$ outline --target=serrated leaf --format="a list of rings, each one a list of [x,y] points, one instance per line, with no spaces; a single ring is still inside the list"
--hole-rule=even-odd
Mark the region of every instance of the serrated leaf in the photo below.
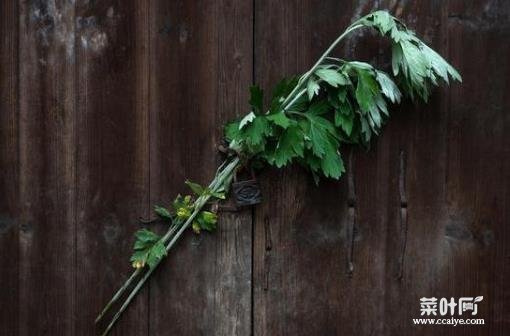
[[[204,195],[206,189],[200,185],[189,180],[186,180],[185,183],[193,192],[195,195],[200,196]]]
[[[376,71],[376,79],[380,86],[383,94],[392,102],[395,103],[399,103],[401,99],[401,93],[397,86],[389,76],[385,73],[381,71]]]
[[[337,147],[336,132],[334,126],[330,121],[326,119],[319,116],[313,115],[307,115],[309,121],[308,130],[306,134],[310,140],[312,152],[319,158],[323,158],[326,153],[328,147],[332,146]]]
[[[299,156],[299,157],[303,157],[304,145],[304,135],[302,131],[299,127],[290,127],[283,132],[279,140],[275,150],[274,157],[274,162],[277,167],[282,167],[291,162],[292,158]]]
[[[330,85],[334,87],[338,87],[340,85],[345,85],[349,83],[349,81],[347,77],[343,74],[335,70],[331,69],[318,69],[315,73],[317,76],[326,82]]]
[[[291,124],[292,120],[288,118],[286,114],[282,111],[283,112],[280,112],[273,114],[267,116],[267,119],[271,121],[275,124],[285,129]]]
[[[147,263],[151,268],[155,266],[164,255],[166,255],[166,250],[164,245],[160,240],[160,236],[146,229],[143,229],[136,232],[135,236],[136,238],[134,246],[134,251],[130,259],[130,260],[136,268],[142,267]]]
[[[325,177],[333,178],[334,179],[338,179],[345,171],[344,165],[342,160],[340,154],[336,152],[330,152],[321,159],[321,169]]]
[[[358,80],[355,93],[356,99],[362,111],[367,112],[371,110],[375,104],[374,100],[374,96],[378,89],[377,83],[373,77],[371,72],[362,69],[358,69]]]
[[[318,100],[310,105],[307,111],[308,114],[316,115],[320,115],[324,114],[330,110],[331,108],[327,101],[325,100]]]
[[[338,90],[337,95],[338,98],[340,102],[345,102],[346,100],[347,94],[347,90],[343,89],[342,90]]]
[[[307,83],[307,92],[309,101],[313,101],[312,100],[314,96],[319,94],[320,89],[320,85],[313,79],[309,79]]]
[[[250,124],[246,125],[243,129],[240,137],[248,144],[252,146],[256,146],[261,145],[265,142],[265,136],[271,134],[271,128],[265,116],[257,116]]]
[[[135,247],[138,242],[140,247],[144,244],[150,244],[155,242],[159,240],[160,238],[158,235],[151,231],[147,229],[140,229],[142,230],[138,230],[135,234],[136,241],[135,242]]]
[[[263,108],[263,92],[261,88],[257,86],[251,86],[250,89],[250,100],[249,102],[253,112],[256,114],[262,114]]]
[[[462,82],[462,78],[455,68],[454,68],[439,55],[439,54],[423,43],[421,45],[421,49],[429,61],[431,66],[435,73],[443,79],[447,83],[449,83],[449,75],[453,79],[457,81]]]
[[[242,118],[239,124],[239,130],[243,129],[246,125],[252,122],[256,117],[255,113],[253,111],[249,113],[244,117]]]
[[[158,241],[151,247],[147,256],[147,258],[146,262],[149,266],[152,269],[157,266],[157,265],[167,253],[166,249],[164,245],[161,241]]]
[[[172,219],[172,217],[169,210],[167,208],[155,205],[154,208],[154,212],[159,216],[162,218],[167,219]]]
[[[196,220],[199,225],[200,229],[203,229],[208,231],[212,231],[216,229],[217,217],[218,216],[214,213],[209,211],[201,211],[198,215]]]
[[[373,70],[373,66],[368,63],[359,61],[351,61],[345,64],[348,66],[350,66],[357,69],[358,70],[372,71]]]
[[[239,138],[240,132],[240,122],[238,121],[232,121],[234,122],[227,123],[224,129],[224,132],[226,140],[230,142]]]
[[[339,127],[349,136],[351,135],[354,122],[354,115],[352,114],[345,114],[340,111],[337,110],[335,113],[335,126]]]
[[[403,61],[403,53],[400,44],[397,43],[392,46],[392,68],[394,76],[400,75],[399,74],[402,67],[403,73],[407,72],[406,67]]]
[[[211,194],[210,195],[216,198],[224,200],[226,197],[224,192],[211,192]]]

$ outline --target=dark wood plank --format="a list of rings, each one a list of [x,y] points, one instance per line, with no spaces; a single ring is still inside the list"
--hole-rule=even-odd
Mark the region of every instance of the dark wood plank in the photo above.
[[[447,139],[446,196],[444,226],[443,258],[451,265],[443,278],[445,290],[449,293],[468,296],[483,295],[484,299],[481,303],[479,316],[486,319],[484,328],[464,328],[465,335],[505,335],[510,333],[510,288],[508,284],[510,273],[510,247],[508,243],[510,236],[509,219],[510,191],[510,137],[507,131],[510,126],[510,120],[507,113],[510,107],[508,79],[510,75],[510,46],[507,42],[510,37],[510,3],[493,1],[454,1],[448,3],[448,42],[449,58],[458,65],[464,76],[464,83],[450,92]]]
[[[94,327],[95,317],[133,270],[129,262],[133,241],[133,234],[140,226],[136,218],[149,216],[149,201],[148,74],[148,1],[116,1],[78,1],[76,14],[77,120],[77,198],[76,202],[77,212],[77,283],[76,302],[77,306],[76,335],[93,335],[95,330],[102,329],[107,323]],[[145,288],[132,303],[114,328],[112,335],[145,335],[148,331],[148,292]]]
[[[493,248],[491,238],[496,230],[505,235],[499,223],[505,220],[506,188],[494,184],[507,181],[507,161],[499,159],[496,167],[485,160],[474,167],[459,164],[449,169],[452,143],[461,146],[466,154],[478,148],[476,155],[493,158],[504,157],[508,139],[499,133],[498,146],[479,144],[480,138],[489,133],[488,129],[478,128],[478,133],[464,132],[452,142],[453,131],[468,120],[473,129],[480,120],[506,122],[501,112],[506,105],[498,99],[492,114],[471,118],[478,107],[476,89],[463,91],[464,85],[437,92],[427,106],[404,105],[390,122],[383,135],[369,153],[355,152],[353,158],[353,184],[346,175],[340,183],[324,183],[317,192],[307,179],[295,170],[268,173],[264,178],[265,190],[270,190],[271,199],[256,211],[254,262],[254,302],[255,334],[359,334],[363,335],[428,334],[433,330],[441,334],[492,334],[488,328],[417,328],[412,325],[412,317],[419,317],[419,298],[425,296],[452,297],[483,295],[472,292],[494,290],[503,295],[501,299],[492,298],[490,311],[501,306],[508,289],[502,284],[503,274],[495,275],[507,253],[503,244]],[[283,74],[306,70],[320,51],[354,16],[368,12],[377,6],[389,8],[443,55],[449,56],[448,50],[459,50],[457,58],[450,52],[452,63],[475,78],[480,75],[470,67],[463,70],[461,57],[471,38],[451,31],[452,12],[444,2],[353,2],[351,7],[327,1],[320,4],[286,2],[274,3],[261,1],[256,3],[256,76],[267,88]],[[508,16],[494,13],[508,13],[503,4],[473,4],[469,5],[467,29],[477,24],[484,33],[493,20],[490,32],[498,32],[497,38],[487,33],[479,40],[497,41],[507,34]],[[384,65],[384,53],[379,56],[381,46],[365,34],[358,34],[342,48],[347,56],[371,60]],[[480,204],[471,215],[474,222],[454,219],[463,215],[464,200],[454,211],[448,202],[462,200],[470,194],[472,204]],[[496,334],[506,327],[505,310],[496,313],[493,329]],[[499,57],[482,50],[474,59],[501,59],[509,50],[501,48]],[[464,190],[447,190],[453,176],[455,181],[466,175]],[[489,182],[490,190],[503,190],[500,197],[491,196],[484,181],[473,184],[474,178]],[[356,202],[351,211],[346,201],[354,190]],[[493,175],[488,181],[482,173],[489,164]],[[466,42],[455,49],[449,46],[453,40]],[[454,103],[465,108],[452,115]],[[469,105],[463,105],[464,96],[474,100]],[[504,214],[496,220],[493,208]],[[504,87],[501,81],[490,92],[499,92],[496,87]],[[483,9],[490,17],[476,14]],[[502,79],[508,66],[503,62]],[[350,260],[353,266],[352,274],[347,266]],[[477,184],[479,192],[470,191]],[[485,216],[485,223],[475,221]]]
[[[75,159],[76,150],[74,116],[75,111],[74,62],[74,4],[68,1],[19,1],[20,10],[19,63],[19,97],[20,105],[19,128],[19,187],[21,211],[21,228],[19,238],[20,252],[19,269],[19,335],[75,335],[74,318],[76,312],[75,299],[75,220],[74,201]]]
[[[298,168],[280,171],[268,170],[262,177],[265,202],[256,209],[254,245],[254,335],[332,335],[344,329],[346,335],[351,326],[345,324],[350,311],[361,311],[345,293],[343,297],[335,297],[337,291],[342,288],[348,293],[351,281],[348,277],[347,253],[352,243],[352,237],[349,233],[349,210],[347,206],[348,184],[345,178],[338,182],[324,181],[317,188],[307,173]],[[293,75],[306,71],[341,31],[350,23],[351,15],[355,10],[352,3],[302,1],[298,2],[288,1],[255,1],[255,79],[267,91],[283,76]],[[340,49],[345,51],[350,48],[345,45]]]
[[[151,114],[151,203],[168,205],[171,199],[178,193],[188,192],[183,183],[186,178],[205,184],[211,179],[219,162],[216,148],[221,137],[223,123],[236,115],[244,114],[247,108],[248,88],[252,78],[252,2],[223,0],[219,1],[154,1],[151,10],[151,83],[150,90]],[[191,232],[187,233],[152,278],[150,292],[150,334],[207,335],[249,335],[251,326],[251,217],[249,212],[221,215],[219,228],[215,233],[196,236]]]
[[[508,333],[508,308],[504,303],[508,296],[508,288],[501,279],[509,272],[504,255],[508,255],[505,239],[508,235],[506,205],[508,201],[508,137],[502,132],[508,121],[504,111],[508,104],[501,92],[505,92],[505,79],[508,74],[508,48],[501,48],[497,41],[509,35],[508,6],[501,3],[483,2],[457,2],[446,4],[410,4],[401,9],[405,21],[415,21],[419,32],[460,70],[464,77],[463,83],[437,93],[428,107],[419,109],[411,124],[394,123],[398,130],[390,132],[407,154],[407,240],[402,278],[396,282],[390,268],[400,259],[394,250],[387,261],[386,300],[398,303],[387,305],[387,316],[391,316],[385,329],[389,334],[399,333],[405,324],[410,332],[426,336],[432,332],[448,335],[496,335]],[[477,318],[485,318],[485,326],[431,327],[409,326],[409,321],[419,315],[419,297],[471,297],[484,295]],[[400,223],[398,211],[390,211],[390,223]],[[395,239],[390,243],[399,244]]]
[[[18,268],[19,212],[20,204],[18,188],[19,179],[18,170],[19,166],[18,149],[18,122],[19,118],[18,111],[18,6],[16,2],[5,1],[0,3],[0,168],[0,289],[0,305],[7,308],[0,313],[0,325],[3,333],[7,335],[16,335],[18,331],[18,311],[19,307],[18,292]]]
[[[446,275],[448,261],[442,260],[442,251],[440,246],[444,240],[444,224],[441,219],[444,213],[447,148],[448,93],[462,87],[455,83],[451,88],[436,89],[427,104],[421,103],[417,106],[409,103],[401,107],[399,112],[388,126],[388,132],[393,150],[388,162],[392,173],[391,186],[392,204],[387,208],[388,226],[386,240],[387,248],[385,260],[386,268],[384,292],[385,314],[384,334],[391,335],[404,331],[426,336],[432,331],[442,334],[462,335],[459,330],[444,326],[414,326],[411,319],[421,317],[419,301],[421,297],[449,297],[457,295],[444,290],[440,278]],[[396,5],[392,10],[399,16],[426,42],[448,59],[447,38],[447,10],[446,3],[441,1],[415,2]]]

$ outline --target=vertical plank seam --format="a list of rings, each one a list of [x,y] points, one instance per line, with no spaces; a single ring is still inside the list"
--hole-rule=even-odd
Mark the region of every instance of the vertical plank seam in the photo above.
[[[73,81],[74,93],[73,102],[73,118],[72,122],[73,126],[74,146],[75,146],[73,155],[74,167],[74,177],[73,181],[74,185],[73,201],[74,215],[74,226],[73,230],[74,240],[74,273],[73,282],[74,280],[73,289],[74,294],[73,315],[73,329],[76,334],[77,315],[76,317],[77,307],[76,307],[78,291],[77,285],[78,281],[78,239],[77,235],[78,219],[78,174],[78,157],[79,146],[76,145],[79,143],[78,133],[76,128],[77,122],[78,101],[79,83],[78,79],[79,73],[79,68],[77,63],[78,39],[76,35],[77,31],[76,27],[77,21],[76,22],[77,4],[76,0],[73,4],[74,8],[73,13],[73,24],[72,26],[74,39],[73,44],[73,62],[74,70]]]
[[[254,336],[255,330],[255,289],[254,291],[255,283],[254,281],[255,279],[254,273],[255,269],[255,250],[256,246],[255,243],[256,233],[255,229],[257,212],[256,207],[253,207],[251,213],[251,270],[250,279],[251,277],[250,292],[250,335]],[[251,45],[252,49],[251,51],[252,55],[252,75],[251,73],[252,80],[252,84],[255,84],[256,80],[256,54],[255,50],[256,36],[256,0],[252,0],[252,41]]]
[[[399,175],[399,187],[400,209],[400,239],[401,243],[400,250],[400,254],[398,262],[398,271],[397,278],[400,282],[403,278],[405,257],[407,245],[408,227],[408,203],[406,193],[406,155],[404,150],[401,150],[400,154]]]
[[[20,132],[21,128],[20,124],[21,116],[21,105],[20,101],[21,83],[20,78],[21,74],[20,61],[20,38],[21,27],[20,29],[21,21],[20,19],[21,15],[21,7],[18,1],[16,1],[16,22],[16,33],[16,48],[15,46],[16,53],[15,57],[16,67],[16,89],[15,87],[16,95],[16,130],[17,144],[16,153],[17,175],[17,186],[18,184],[17,197],[18,207],[16,210],[16,214],[18,217],[18,225],[16,226],[17,246],[17,274],[16,272],[17,284],[16,292],[17,298],[17,304],[18,312],[16,312],[16,326],[18,336],[20,333],[20,318],[19,314],[20,304],[20,259],[21,255],[20,234],[20,225],[19,220],[21,212],[19,206],[21,199],[21,178],[20,180],[21,172],[21,163],[20,165],[21,149]]]
[[[348,277],[352,277],[354,272],[354,248],[357,231],[356,228],[356,218],[357,204],[355,186],[353,167],[353,150],[351,149],[348,159],[348,197],[347,201],[348,209],[348,216],[349,220],[347,224],[348,225],[347,230],[347,273]]]
[[[143,69],[147,70],[146,80],[146,84],[145,82],[147,93],[143,96],[147,98],[146,105],[147,103],[146,114],[147,140],[146,148],[149,166],[147,173],[146,187],[147,189],[146,205],[148,214],[146,215],[150,216],[151,208],[151,134],[151,99],[151,95],[150,91],[151,87],[151,44],[151,10],[150,1],[145,1],[144,15],[146,15],[146,34],[147,40],[144,53],[146,54],[145,61],[148,62],[147,67]],[[150,336],[151,316],[151,285],[152,281],[148,281],[147,298],[147,335]]]
[[[272,241],[272,237],[270,224],[268,216],[264,216],[264,247],[265,245],[264,252],[264,286],[263,288],[266,292],[269,288],[269,284],[271,260]]]

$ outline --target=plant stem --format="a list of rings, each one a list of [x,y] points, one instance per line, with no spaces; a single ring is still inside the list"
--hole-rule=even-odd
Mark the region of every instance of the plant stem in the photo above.
[[[112,298],[106,305],[99,315],[96,317],[95,322],[96,324],[102,319],[104,315],[123,293],[135,278],[141,273],[142,269],[138,267],[131,275],[126,281],[119,289],[114,295]]]
[[[167,252],[173,247],[184,232],[192,223],[194,219],[202,209],[211,197],[211,195],[205,195],[200,197],[195,201],[194,210],[190,216],[186,221],[174,235],[177,226],[172,227],[161,239],[164,243],[170,239],[171,239],[166,246]],[[236,156],[232,161],[227,164],[222,164],[218,170],[216,175],[209,187],[214,192],[216,192],[222,188],[227,189],[228,186],[236,169],[240,163],[240,159]],[[150,276],[160,263],[160,259],[155,266],[149,269],[139,281],[118,311],[114,316],[102,335],[107,335],[121,315]],[[119,292],[118,291],[112,300],[103,311],[100,315],[97,320],[101,318],[104,313],[118,298],[123,291],[127,288],[126,283]],[[134,277],[132,276],[127,282],[131,282]]]
[[[122,286],[119,289],[97,317],[95,321],[96,324],[103,318],[106,313],[111,307],[120,297],[124,293],[135,278],[142,273],[143,268],[140,268],[135,270]],[[170,239],[177,229],[177,225],[172,225],[161,239],[164,245]],[[219,167],[215,176],[219,176],[222,170],[229,161],[224,161]],[[212,190],[217,188],[216,183],[217,178],[215,177],[209,186],[210,189]],[[169,249],[167,247],[167,252]]]
[[[307,90],[305,89],[303,89],[283,108],[283,112],[286,112],[301,96],[307,92]]]
[[[294,95],[298,92],[315,71],[329,54],[338,44],[342,40],[351,32],[364,26],[364,25],[360,23],[362,19],[355,22],[344,31],[328,48],[321,56],[312,67],[312,68],[308,71],[300,78],[298,83],[291,92],[286,98],[283,102],[282,105],[287,107],[288,109],[295,101]],[[287,105],[287,104],[292,98],[292,103]]]
[[[302,95],[306,93],[306,88],[303,88],[306,82],[328,56],[331,51],[350,33],[355,30],[364,26],[361,22],[363,18],[350,25],[328,48],[315,63],[310,70],[305,73],[300,79],[289,95],[285,99],[282,104],[285,113]],[[207,202],[211,196],[201,196],[195,202],[195,210],[184,224],[180,228],[175,234],[177,226],[172,226],[161,239],[165,245],[169,239],[170,241],[166,246],[166,250],[169,251],[183,233],[191,224],[195,217]],[[211,190],[216,190],[221,187],[225,187],[225,182],[230,178],[240,162],[240,158],[236,157],[229,163],[226,160],[218,169],[215,177],[209,186]],[[155,268],[159,263],[154,267],[149,269],[139,281],[111,322],[104,334],[105,336],[139,290]],[[142,271],[142,269],[136,269],[124,284],[115,294],[96,319],[96,323],[101,320],[104,315],[126,290],[132,282]]]
[[[105,314],[111,307],[120,297],[129,286],[136,277],[142,273],[143,268],[137,268],[126,281],[119,289],[97,317],[95,321],[96,324],[103,318]],[[162,239],[164,244],[177,229],[177,225],[173,224]],[[166,237],[165,241],[163,239]]]

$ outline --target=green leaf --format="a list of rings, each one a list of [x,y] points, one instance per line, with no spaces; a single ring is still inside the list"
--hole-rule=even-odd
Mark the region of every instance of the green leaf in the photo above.
[[[272,134],[271,133],[271,128],[265,116],[257,116],[252,122],[244,127],[241,133],[241,137],[243,141],[252,146],[264,145],[265,140],[265,136]]]
[[[162,257],[166,255],[166,250],[164,244],[160,241],[160,237],[156,234],[146,229],[143,229],[136,232],[135,236],[136,238],[134,246],[134,252],[131,257],[130,260],[136,268],[142,267],[147,263],[151,268],[155,267]]]
[[[260,87],[256,86],[251,86],[250,89],[250,94],[251,92],[250,99],[250,106],[252,107],[252,111],[256,114],[262,114],[263,112],[263,92]]]
[[[321,159],[321,169],[325,177],[337,179],[345,172],[343,161],[339,153],[335,152],[330,152]]]
[[[381,71],[376,71],[376,79],[380,86],[383,94],[392,102],[395,103],[399,103],[401,99],[401,93],[397,86],[389,76],[385,73]]]
[[[293,121],[287,117],[285,113],[283,111],[281,112],[280,112],[273,114],[267,116],[267,119],[271,121],[275,124],[285,129],[290,126],[290,125]]]
[[[311,102],[314,96],[319,94],[320,89],[320,85],[313,79],[309,79],[307,83],[307,92],[309,100]]]
[[[420,50],[413,42],[408,41],[404,41],[400,43],[402,48],[403,58],[406,63],[407,72],[403,74],[417,87],[420,87],[424,85],[424,79],[427,74],[428,64],[427,60],[423,55]]]
[[[358,69],[358,80],[355,95],[356,95],[356,99],[360,107],[363,112],[367,112],[371,110],[375,104],[374,100],[374,96],[377,91],[378,93],[378,87],[377,83],[373,77],[372,73],[366,70]]]
[[[318,100],[310,105],[307,111],[308,114],[319,115],[325,114],[326,113],[331,109],[330,106],[326,100]]]
[[[380,30],[382,34],[385,34],[392,30],[395,26],[395,22],[392,16],[386,11],[381,10],[376,12],[372,13],[373,20],[373,24]]]
[[[238,121],[233,121],[231,122],[226,124],[225,129],[224,127],[224,132],[226,140],[230,142],[234,140],[239,139],[240,133],[240,122]]]
[[[423,43],[421,43],[421,49],[426,58],[429,60],[431,66],[435,73],[443,79],[447,84],[449,81],[449,75],[453,79],[457,81],[462,82],[462,78],[456,69],[454,68],[448,63],[437,53],[429,47]]]
[[[273,114],[281,109],[281,105],[287,96],[294,88],[298,84],[298,80],[295,76],[290,78],[285,78],[280,81],[275,87],[273,91],[273,95],[271,99],[271,106],[270,110]],[[295,106],[292,107],[295,109]]]
[[[226,192],[212,192],[209,194],[213,197],[224,200],[226,198],[225,193]]]
[[[166,248],[165,248],[164,244],[160,241],[156,242],[149,251],[147,258],[147,263],[151,269],[152,269],[157,266],[157,265],[167,254]]]
[[[161,238],[158,235],[147,229],[140,229],[142,230],[138,230],[135,234],[135,239],[136,237],[134,248],[136,250],[143,249],[148,246],[150,246]]]
[[[354,122],[354,115],[352,114],[345,114],[337,110],[335,113],[335,126],[339,127],[349,136],[351,135]]]
[[[310,139],[312,152],[318,157],[323,158],[326,153],[328,147],[336,147],[338,144],[336,138],[336,132],[333,124],[328,120],[322,117],[311,114],[307,115],[309,122],[306,128],[305,132],[306,136]]]
[[[313,73],[308,72],[301,76],[282,80],[273,91],[270,107],[268,113],[262,113],[262,94],[259,89],[253,90],[251,99],[253,114],[225,128],[226,139],[232,139],[229,146],[257,162],[265,162],[281,168],[295,160],[310,169],[316,180],[321,175],[336,178],[343,173],[344,169],[339,152],[340,143],[362,144],[368,145],[374,135],[378,135],[385,120],[389,115],[388,102],[400,103],[403,94],[411,98],[420,97],[426,101],[433,85],[438,85],[440,81],[461,80],[460,74],[436,52],[420,41],[412,31],[407,29],[405,25],[386,11],[376,11],[361,19],[360,23],[374,28],[383,35],[391,39],[392,47],[392,71],[391,75],[377,69],[367,62],[355,61],[345,61],[331,56],[322,60]],[[300,96],[287,97],[298,84]],[[288,102],[293,101],[293,105],[287,108],[286,114],[282,112],[284,101]]]
[[[252,122],[256,117],[255,113],[254,112],[250,112],[250,113],[246,115],[246,116],[242,118],[239,124],[239,130],[243,129],[246,125]]]
[[[168,209],[167,208],[155,205],[154,208],[154,212],[159,216],[164,219],[172,219],[172,217]]]
[[[355,61],[351,61],[347,63],[346,62],[346,66],[355,68],[357,71],[360,70],[370,71],[370,73],[373,69],[373,66],[365,62]]]
[[[189,180],[186,180],[185,183],[193,192],[195,195],[200,196],[204,195],[206,188],[205,188],[200,185]]]
[[[203,229],[208,231],[212,231],[216,229],[217,217],[218,216],[214,213],[209,211],[202,211],[198,214],[197,218],[197,222],[199,225],[200,229]]]
[[[138,230],[135,234],[135,243],[133,247],[134,251],[130,259],[136,269],[145,266],[147,263],[151,268],[155,266],[164,255],[166,255],[166,251],[165,247],[161,241],[160,242],[161,237],[151,231],[146,229],[141,229],[143,230]]]
[[[291,162],[292,158],[298,156],[302,157],[304,149],[304,135],[300,127],[290,127],[285,130],[280,137],[274,153],[274,161],[276,166],[280,168]]]
[[[325,69],[321,68],[316,71],[315,74],[330,85],[334,87],[338,87],[340,85],[347,85],[349,82],[348,78],[343,74],[335,70],[331,69]]]

